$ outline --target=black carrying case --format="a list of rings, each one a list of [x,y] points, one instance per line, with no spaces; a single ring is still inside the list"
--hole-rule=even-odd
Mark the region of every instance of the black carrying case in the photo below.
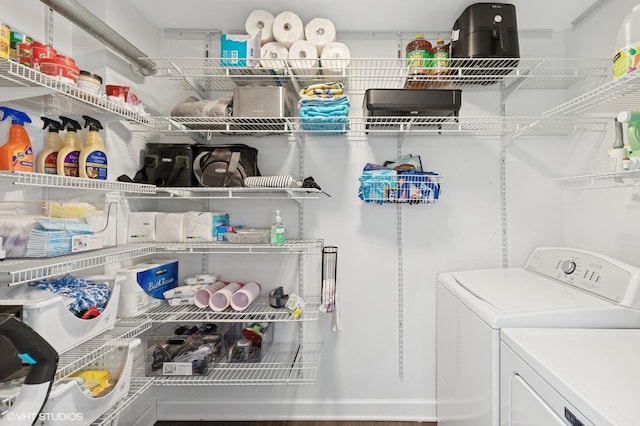
[[[471,65],[462,62],[458,63],[452,62],[452,66],[459,66],[464,68],[461,73],[463,76],[504,75],[508,74],[518,65],[520,56],[517,24],[516,9],[513,4],[499,3],[476,3],[467,7],[455,22],[452,31],[450,54],[450,58],[464,58],[481,59]],[[503,78],[468,78],[469,83],[492,84]]]
[[[193,187],[195,182],[192,167],[193,167],[194,149],[192,144],[176,144],[150,143],[146,145],[144,163],[142,168],[136,175],[135,181],[140,181],[162,187]]]

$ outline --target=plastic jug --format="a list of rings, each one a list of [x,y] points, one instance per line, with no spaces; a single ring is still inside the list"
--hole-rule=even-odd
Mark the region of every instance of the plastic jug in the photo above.
[[[617,115],[617,120],[622,123],[627,123],[627,139],[630,151],[629,157],[640,157],[640,111],[622,111]]]
[[[618,78],[635,71],[640,61],[640,4],[634,6],[631,13],[627,15],[619,29],[617,37],[616,48],[613,58],[613,74],[614,78]]]
[[[31,123],[29,116],[24,112],[5,107],[0,107],[0,109],[3,113],[2,121],[10,117],[12,118],[8,140],[4,145],[0,146],[0,170],[20,171],[33,172],[33,151],[29,136],[24,126],[25,123]]]

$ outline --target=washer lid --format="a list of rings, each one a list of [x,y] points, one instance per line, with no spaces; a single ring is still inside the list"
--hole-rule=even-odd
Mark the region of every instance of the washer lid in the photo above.
[[[493,269],[443,274],[440,278],[440,283],[495,330],[504,327],[591,327],[595,328],[606,327],[640,327],[640,310],[620,306],[608,300],[585,292],[572,286],[544,277],[520,268],[514,269]]]
[[[507,329],[501,332],[502,340],[519,356],[593,423],[597,425],[637,425],[640,418],[640,405],[637,400],[640,393],[640,364],[638,358],[640,351],[640,330],[602,329]]]

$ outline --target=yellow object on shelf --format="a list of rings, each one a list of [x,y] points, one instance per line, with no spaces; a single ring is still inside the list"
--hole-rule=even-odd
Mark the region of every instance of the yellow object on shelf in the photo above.
[[[91,392],[94,397],[100,396],[104,392],[112,386],[111,379],[111,373],[107,370],[84,370],[70,375],[70,377],[80,377],[84,379],[85,385]]]

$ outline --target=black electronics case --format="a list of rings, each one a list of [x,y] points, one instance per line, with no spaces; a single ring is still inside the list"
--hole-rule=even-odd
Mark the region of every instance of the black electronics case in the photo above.
[[[454,24],[452,31],[450,54],[451,58],[495,59],[496,60],[479,61],[470,65],[451,63],[455,66],[459,65],[463,68],[462,75],[472,76],[479,75],[505,75],[511,72],[518,65],[520,56],[516,12],[515,6],[511,4],[499,3],[476,3],[467,7]],[[491,84],[496,82],[502,78],[493,79],[471,78],[467,81],[471,83]],[[467,67],[476,69],[466,70]],[[477,68],[486,68],[478,71]]]
[[[364,106],[367,116],[457,116],[461,106],[461,90],[435,89],[369,89],[365,91]]]

